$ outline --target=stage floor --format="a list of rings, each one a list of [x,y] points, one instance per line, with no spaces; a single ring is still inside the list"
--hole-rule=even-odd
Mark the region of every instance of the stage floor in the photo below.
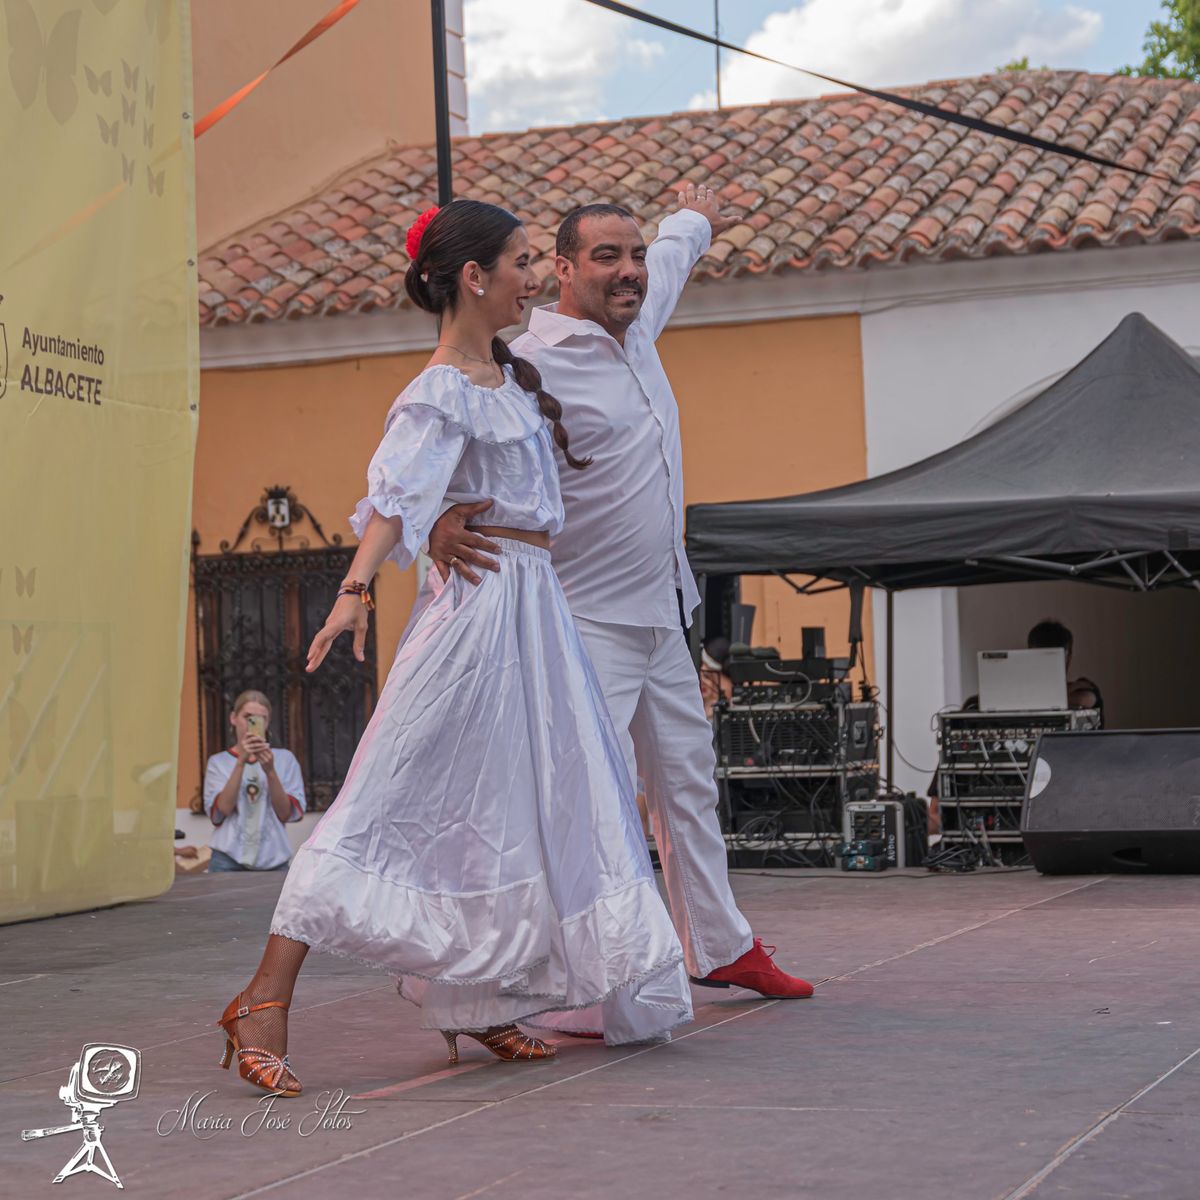
[[[222,1042],[212,1023],[256,964],[280,881],[274,874],[182,877],[170,893],[152,902],[0,928],[0,1010],[3,1014],[0,1121],[5,1196],[57,1195],[50,1181],[81,1144],[77,1132],[21,1143],[20,1130],[70,1123],[58,1094],[84,1043],[110,1040],[142,1051],[141,1095],[101,1116],[104,1144],[130,1196],[413,1198],[417,1200],[680,1200],[701,1197],[964,1200],[1033,1197],[1190,1199],[1200,1193],[1200,879],[1185,877],[1042,877],[1031,871],[948,876],[737,872],[738,901],[785,967],[821,983],[811,1001],[771,1002],[744,992],[695,989],[696,1019],[671,1045],[620,1050],[564,1038],[556,1061],[504,1065],[467,1041],[458,1068],[447,1068],[441,1038],[418,1028],[417,1011],[397,998],[390,978],[343,961],[313,954],[299,982],[291,1026],[291,1056],[306,1089],[302,1098],[273,1102],[291,1128],[263,1128],[254,1090],[216,1067]],[[342,1089],[342,1128],[313,1128],[318,1099]],[[195,1093],[209,1128],[175,1128],[175,1115]],[[103,1196],[115,1190],[102,1179],[70,1178],[69,1195]]]

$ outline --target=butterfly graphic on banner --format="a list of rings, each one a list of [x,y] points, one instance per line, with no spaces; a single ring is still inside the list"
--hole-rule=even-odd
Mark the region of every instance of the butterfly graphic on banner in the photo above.
[[[122,58],[122,63],[124,83],[126,90],[135,93],[137,92],[140,73],[140,67],[133,67]]]
[[[105,96],[112,96],[113,74],[110,69],[100,74],[94,72],[85,64],[84,69],[85,76],[89,89],[94,95],[103,92]]]
[[[102,139],[105,143],[115,147],[117,145],[120,126],[120,122],[115,120],[110,124],[104,120],[104,118],[97,115],[97,119]]]
[[[30,653],[33,646],[34,626],[30,625],[22,631],[15,623],[11,628],[13,653],[18,656]]]
[[[122,115],[125,122],[131,125],[135,122],[137,99],[130,100],[122,95]]]
[[[19,567],[14,567],[18,599],[26,596],[33,598],[36,580],[37,567],[30,568],[27,572],[23,572]]]
[[[151,123],[143,121],[143,139],[144,145],[148,148],[153,148],[155,132],[155,126]]]
[[[164,193],[165,169],[155,173],[148,165],[146,169],[147,175],[147,186],[151,194],[155,194],[161,197]]]
[[[132,185],[134,181],[134,168],[136,164],[136,160],[130,160],[122,151],[122,178],[125,183]]]
[[[145,85],[145,102],[148,113],[154,109],[155,100],[156,86],[151,84],[147,78]]]
[[[78,92],[75,81],[77,65],[81,10],[65,12],[45,34],[30,0],[4,0],[9,50],[8,74],[14,91],[23,108],[29,109],[36,103],[44,76],[47,108],[58,123],[64,125],[78,107]]]
[[[147,28],[151,33],[156,33],[160,44],[165,43],[170,33],[170,21],[172,9],[175,0],[146,0],[145,7],[145,20]]]

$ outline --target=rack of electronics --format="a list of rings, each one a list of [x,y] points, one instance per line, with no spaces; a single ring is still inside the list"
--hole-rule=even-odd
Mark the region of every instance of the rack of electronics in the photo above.
[[[937,784],[943,848],[964,868],[979,865],[1012,865],[1026,861],[1020,829],[1022,807],[1027,790],[1028,771],[1039,738],[1043,733],[1099,730],[1101,717],[1097,709],[1067,710],[1056,709],[1032,711],[947,711],[938,714],[938,756]]]
[[[783,661],[776,651],[735,647],[726,669],[732,683],[732,695],[718,702],[714,714],[720,813],[731,867],[785,866],[842,867],[842,847],[848,840],[846,820],[852,805],[875,804],[879,785],[879,708],[864,686],[857,701],[849,678],[850,660],[815,656]],[[869,815],[855,829],[864,833],[874,829]],[[863,838],[863,849],[877,852],[877,840]]]

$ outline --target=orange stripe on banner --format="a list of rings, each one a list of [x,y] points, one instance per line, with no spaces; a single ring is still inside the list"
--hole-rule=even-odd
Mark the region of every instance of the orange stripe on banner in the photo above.
[[[311,28],[274,64],[249,83],[245,85],[214,108],[196,123],[193,137],[198,138],[220,121],[265,80],[270,73],[326,32],[357,6],[360,0],[343,0]]]
[[[94,200],[84,208],[80,210],[55,230],[46,235],[15,260],[8,264],[7,269],[13,269],[28,259],[43,251],[76,228],[83,224],[97,212],[104,208],[127,188],[127,184],[122,182]]]
[[[4,270],[11,270],[45,250],[83,224],[130,188],[130,183],[123,181],[96,198],[34,244],[15,259],[5,265]],[[180,141],[178,137],[153,160],[151,167],[156,168],[180,150]]]

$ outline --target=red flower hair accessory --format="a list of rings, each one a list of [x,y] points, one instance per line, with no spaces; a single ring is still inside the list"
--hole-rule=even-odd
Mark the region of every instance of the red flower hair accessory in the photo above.
[[[418,254],[422,237],[427,227],[440,210],[437,206],[432,206],[419,215],[409,228],[406,238],[406,250],[411,261],[415,261]]]

